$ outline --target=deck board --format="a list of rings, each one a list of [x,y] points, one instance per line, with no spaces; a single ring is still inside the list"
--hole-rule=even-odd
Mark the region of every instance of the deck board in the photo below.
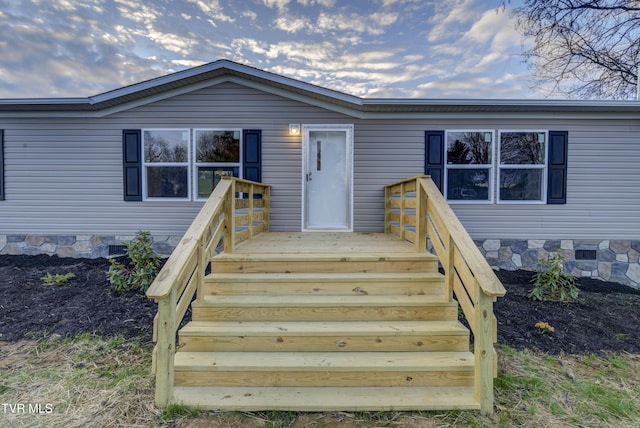
[[[260,234],[250,241],[245,241],[235,246],[234,253],[243,254],[252,253],[275,254],[310,254],[355,253],[408,253],[415,252],[415,245],[389,234],[381,233],[369,233],[307,232],[268,232]]]

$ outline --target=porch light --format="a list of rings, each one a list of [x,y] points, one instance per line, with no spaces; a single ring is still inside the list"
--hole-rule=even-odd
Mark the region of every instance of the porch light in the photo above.
[[[289,135],[295,136],[300,134],[300,124],[289,124]]]

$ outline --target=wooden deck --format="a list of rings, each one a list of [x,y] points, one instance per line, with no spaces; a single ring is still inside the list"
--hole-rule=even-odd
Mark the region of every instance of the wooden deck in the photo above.
[[[493,412],[493,378],[497,370],[494,347],[496,323],[491,304],[505,291],[429,177],[417,177],[385,187],[385,233],[269,232],[270,185],[235,179],[224,180],[218,185],[146,294],[160,305],[154,327],[154,371],[156,375],[156,403],[160,408],[174,402],[203,409],[229,410],[357,411],[478,409],[485,413]],[[457,320],[461,308],[475,337],[471,351],[469,329]],[[190,305],[193,319],[179,328]],[[426,252],[427,234],[436,254]],[[217,247],[224,250],[212,257]]]

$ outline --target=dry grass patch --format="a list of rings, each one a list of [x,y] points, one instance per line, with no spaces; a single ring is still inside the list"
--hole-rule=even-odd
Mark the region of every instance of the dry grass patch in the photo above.
[[[574,355],[563,355],[551,356],[543,353],[526,351],[519,352],[504,346],[500,353],[500,374],[496,380],[496,414],[500,421],[513,425],[566,427],[585,426],[612,427],[640,427],[640,356],[636,354]]]
[[[505,347],[499,348],[500,372],[495,384],[496,412],[489,417],[470,411],[414,412],[344,412],[322,413],[266,412],[197,412],[178,405],[162,411],[153,406],[153,377],[149,372],[152,349],[133,340],[107,339],[85,335],[72,340],[53,339],[10,343],[0,342],[0,403],[25,405],[25,411],[11,412],[0,407],[0,426],[21,427],[116,427],[246,427],[250,428],[309,427],[330,428],[393,427],[416,428],[441,427],[573,427],[584,426],[613,427],[640,427],[640,354],[584,355],[567,355],[551,356],[540,352],[518,351]],[[40,410],[42,414],[27,411],[29,404]]]
[[[136,342],[122,339],[104,339],[84,335],[72,340],[29,341],[0,344],[0,403],[12,404],[0,409],[0,426],[22,427],[151,426],[157,421],[158,412],[153,406],[153,378],[149,373],[151,349]]]

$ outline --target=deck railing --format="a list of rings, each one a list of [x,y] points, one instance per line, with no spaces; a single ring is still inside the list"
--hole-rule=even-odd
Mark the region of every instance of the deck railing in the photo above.
[[[462,309],[474,336],[475,378],[475,394],[483,413],[492,413],[494,400],[493,379],[497,373],[497,358],[494,346],[497,340],[497,325],[493,310],[493,303],[497,297],[505,295],[506,291],[438,189],[429,176],[419,176],[386,186],[385,191],[385,231],[415,244],[418,252],[426,251],[429,240],[444,270],[445,280],[449,300],[453,299],[454,294]]]
[[[202,287],[204,283],[205,273],[214,252],[221,243],[225,253],[232,253],[236,244],[269,229],[270,199],[270,185],[228,177],[224,177],[216,187],[146,293],[148,297],[154,299],[158,304],[158,312],[154,320],[154,330],[153,339],[156,344],[153,355],[153,369],[156,375],[155,402],[158,407],[165,407],[173,397],[174,357],[176,350],[176,336],[177,330],[195,294],[198,299],[202,299]]]

